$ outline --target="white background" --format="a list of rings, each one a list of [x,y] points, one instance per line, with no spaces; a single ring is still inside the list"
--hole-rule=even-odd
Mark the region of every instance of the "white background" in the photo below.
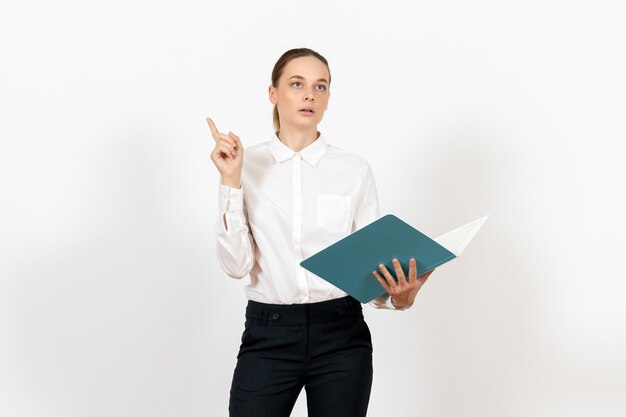
[[[619,1],[434,1],[428,2],[370,1],[156,2],[124,0],[94,3],[81,1],[21,2],[1,6],[0,24],[0,416],[91,417],[226,416],[229,388],[243,325],[245,282],[229,279],[217,265],[212,227],[217,219],[218,172],[208,157],[214,145],[204,117],[212,117],[221,131],[238,133],[246,147],[269,139],[273,131],[267,90],[273,65],[284,50],[310,47],[328,58],[332,77],[330,105],[319,127],[329,143],[363,156],[373,166],[383,214],[392,212],[433,237],[487,213],[491,217],[461,258],[435,271],[407,313],[364,308],[374,341],[374,380],[368,415],[452,417],[626,416],[626,306],[625,300],[626,170],[624,161],[626,74],[624,8]],[[304,390],[292,415],[306,416]]]

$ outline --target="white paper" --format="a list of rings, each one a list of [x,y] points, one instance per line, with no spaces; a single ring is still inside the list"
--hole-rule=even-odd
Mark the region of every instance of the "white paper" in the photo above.
[[[474,237],[488,218],[488,214],[465,225],[459,227],[440,236],[434,240],[456,256],[459,257],[464,250]]]

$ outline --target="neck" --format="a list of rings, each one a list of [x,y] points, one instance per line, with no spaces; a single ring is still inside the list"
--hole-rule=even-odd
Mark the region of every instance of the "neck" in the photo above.
[[[298,152],[311,144],[318,138],[320,134],[315,126],[311,129],[303,130],[291,128],[287,126],[281,126],[281,127],[277,135],[280,140],[291,149]]]

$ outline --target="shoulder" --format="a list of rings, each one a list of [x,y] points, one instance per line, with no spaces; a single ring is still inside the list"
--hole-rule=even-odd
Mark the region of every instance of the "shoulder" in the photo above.
[[[269,151],[269,141],[265,141],[244,147],[244,163],[243,168],[245,169],[251,165],[258,166],[265,165],[271,162],[271,155]]]
[[[256,144],[245,147],[245,152],[249,153],[254,154],[265,152],[267,152],[269,148],[270,141],[266,141],[264,142],[256,143]]]

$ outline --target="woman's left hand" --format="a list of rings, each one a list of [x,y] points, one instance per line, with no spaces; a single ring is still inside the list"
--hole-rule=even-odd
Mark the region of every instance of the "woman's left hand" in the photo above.
[[[409,280],[407,281],[401,266],[397,259],[393,259],[393,263],[397,279],[396,281],[383,264],[379,264],[379,269],[382,271],[384,278],[376,271],[372,271],[374,275],[379,282],[390,295],[392,304],[396,307],[412,306],[418,292],[432,273],[434,269],[418,277],[416,270],[416,261],[412,258],[409,263]]]

